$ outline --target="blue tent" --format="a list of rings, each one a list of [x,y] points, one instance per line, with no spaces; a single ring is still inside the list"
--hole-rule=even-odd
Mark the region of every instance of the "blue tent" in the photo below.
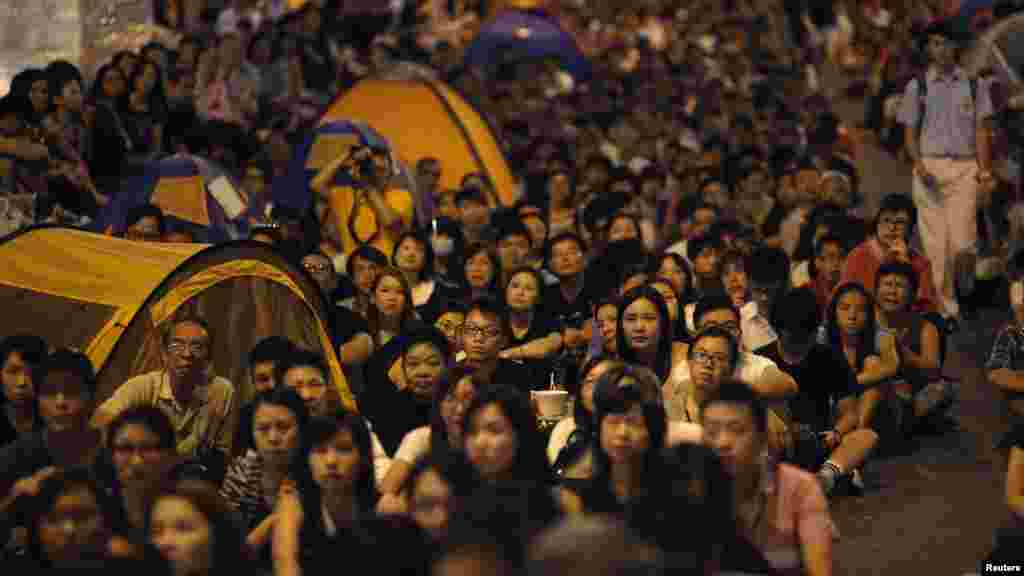
[[[467,48],[464,61],[467,66],[489,70],[504,62],[538,60],[553,58],[557,59],[562,68],[578,81],[585,81],[591,76],[591,65],[578,46],[573,36],[561,28],[555,19],[541,12],[535,11],[508,10],[500,13],[491,21],[483,26],[476,37]]]
[[[248,201],[233,177],[217,164],[198,156],[179,154],[145,164],[139,173],[128,178],[110,204],[101,211],[95,223],[97,229],[115,233],[122,233],[127,225],[126,219],[130,211],[142,204],[151,203],[161,208],[170,227],[189,231],[201,242],[217,243],[242,238],[247,230],[245,215]]]

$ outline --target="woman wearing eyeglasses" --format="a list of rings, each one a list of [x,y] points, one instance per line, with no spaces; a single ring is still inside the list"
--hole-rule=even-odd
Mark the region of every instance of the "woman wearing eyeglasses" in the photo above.
[[[107,447],[111,476],[109,483],[112,495],[121,506],[125,523],[140,534],[146,529],[145,516],[150,488],[160,481],[163,472],[168,470],[175,459],[175,435],[173,425],[165,413],[153,406],[140,406],[123,411],[108,428]]]

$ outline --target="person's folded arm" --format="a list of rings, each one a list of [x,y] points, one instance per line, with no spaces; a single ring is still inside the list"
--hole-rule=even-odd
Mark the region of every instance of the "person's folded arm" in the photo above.
[[[536,339],[519,346],[506,350],[506,355],[514,359],[526,359],[537,360],[544,359],[558,352],[562,346],[562,338],[560,334],[556,332],[545,337]]]
[[[1019,519],[1024,520],[1024,448],[1015,445],[1011,450],[1009,457],[1009,461],[1006,480],[1006,498],[1010,511]]]
[[[929,379],[935,378],[940,375],[940,338],[937,328],[930,322],[926,322],[922,325],[920,348],[920,353],[916,353],[908,346],[900,344],[900,353],[903,363]]]
[[[790,396],[797,393],[798,389],[798,385],[793,377],[776,366],[770,366],[763,371],[758,379],[752,383],[756,392],[767,398],[782,398]]]
[[[346,366],[357,366],[361,365],[367,361],[374,351],[373,340],[369,334],[361,331],[339,347],[338,352],[339,361]]]
[[[1006,368],[1001,368],[988,371],[987,374],[989,381],[1001,389],[1008,392],[1024,392],[1024,371],[1019,371]]]

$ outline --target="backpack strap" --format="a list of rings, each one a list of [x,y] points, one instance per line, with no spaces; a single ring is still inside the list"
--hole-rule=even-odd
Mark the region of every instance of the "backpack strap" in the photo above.
[[[916,131],[919,140],[922,131],[926,113],[927,105],[927,78],[925,73],[919,73],[915,78],[917,79],[918,87],[919,114],[916,125]],[[974,106],[975,116],[977,113],[977,104],[978,78],[973,76],[969,78],[969,83],[972,105]]]

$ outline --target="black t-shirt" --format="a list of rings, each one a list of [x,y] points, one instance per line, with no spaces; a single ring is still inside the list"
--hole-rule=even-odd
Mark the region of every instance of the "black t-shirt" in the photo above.
[[[856,375],[842,356],[829,347],[815,344],[799,364],[789,364],[782,358],[776,345],[769,346],[762,354],[775,362],[782,371],[790,375],[797,381],[798,393],[787,401],[794,421],[810,427],[817,432],[828,430],[834,425],[837,405],[840,400],[858,394],[859,388],[856,379]]]
[[[559,284],[554,284],[546,287],[544,297],[543,308],[545,315],[549,317],[556,327],[556,332],[565,327],[579,329],[583,327],[585,320],[592,315],[592,307],[596,300],[593,290],[589,289],[585,279],[584,284],[579,293],[571,302],[566,299]],[[584,279],[589,275],[584,274]]]
[[[781,226],[787,215],[787,210],[779,203],[775,202],[772,208],[769,212],[761,227],[761,233],[763,237],[768,238],[778,235],[781,230]]]
[[[551,316],[543,312],[538,312],[532,320],[528,332],[521,338],[511,337],[508,348],[518,347],[535,340],[547,337],[554,333],[560,333],[560,323]],[[549,383],[554,364],[553,357],[539,360],[531,359],[522,361],[525,371],[528,372],[531,389],[543,389],[545,383]]]
[[[369,333],[369,327],[367,321],[360,315],[344,306],[332,302],[333,313],[330,321],[331,325],[330,327],[334,345],[336,348],[351,340],[356,334],[363,333]]]

